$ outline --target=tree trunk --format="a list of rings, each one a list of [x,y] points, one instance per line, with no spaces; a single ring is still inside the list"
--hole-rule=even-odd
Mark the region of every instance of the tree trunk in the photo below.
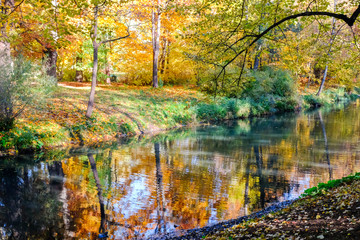
[[[0,36],[2,39],[0,42],[0,63],[4,63],[8,61],[10,61],[10,57],[11,53],[10,44],[7,40],[8,40],[7,29],[7,25],[8,25],[7,21],[3,21],[0,30]],[[3,7],[1,9],[1,13],[4,17],[5,16],[14,8],[14,0],[5,0],[4,3]]]
[[[330,41],[329,46],[328,56],[329,58],[331,54],[331,50],[333,42],[334,42],[335,28],[336,19],[333,16],[332,23],[332,28]],[[328,63],[325,68],[324,74],[318,91],[316,95],[319,97],[322,91],[326,80],[328,69]],[[336,12],[336,0],[334,0],[334,12]]]
[[[166,60],[167,48],[168,40],[166,39],[164,39],[164,45],[162,49],[161,54],[159,58],[159,65],[160,75],[162,76],[164,74],[165,70]]]
[[[90,118],[92,114],[95,101],[95,91],[97,83],[98,60],[98,51],[99,45],[96,40],[97,36],[98,24],[98,6],[95,6],[94,17],[93,33],[92,37],[93,41],[93,62],[92,81],[91,88],[88,105],[86,115],[86,117]]]
[[[107,63],[105,70],[105,74],[107,75],[106,82],[108,84],[112,83],[111,82],[110,75],[110,67]]]
[[[256,70],[254,71],[258,70],[260,63],[260,53],[261,52],[257,53],[255,57],[253,70]]]
[[[56,80],[57,78],[57,73],[56,69],[57,63],[57,51],[54,49],[48,48],[47,47],[45,52],[44,52],[46,56],[46,71],[47,75],[55,78]]]
[[[83,72],[82,70],[78,70],[79,65],[82,65],[82,58],[78,56],[76,58],[76,70],[75,81],[79,82],[83,82]]]
[[[87,111],[86,116],[86,117],[90,118],[92,114],[94,105],[95,103],[95,91],[97,83],[97,79],[98,63],[98,44],[95,42],[94,41],[93,48],[93,62],[92,81],[90,94]]]
[[[316,95],[319,96],[321,93],[323,89],[327,75],[328,69],[328,65],[326,65],[324,73],[321,84],[320,85],[319,89]]]
[[[157,4],[154,8],[153,6],[152,17],[152,35],[153,55],[153,86],[154,88],[158,88],[158,64],[159,60],[160,36],[160,26],[161,28],[159,5],[159,0],[157,0]]]

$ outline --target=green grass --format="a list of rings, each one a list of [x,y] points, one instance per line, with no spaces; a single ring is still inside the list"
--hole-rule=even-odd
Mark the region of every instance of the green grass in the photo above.
[[[84,89],[87,85],[79,87],[73,82],[57,88],[53,97],[49,99],[47,103],[40,106],[30,106],[16,122],[14,128],[8,132],[0,132],[0,151],[6,151],[19,152],[29,150],[35,151],[39,149],[73,145],[90,145],[96,143],[116,140],[120,136],[131,136],[143,133],[153,133],[186,125],[194,125],[205,122],[211,123],[231,119],[247,118],[254,116],[260,116],[287,111],[295,111],[298,102],[291,97],[277,96],[270,94],[254,98],[250,97],[239,99],[220,97],[214,99],[203,94],[197,90],[178,87],[164,87],[156,90],[150,87],[136,87],[116,85],[115,86],[99,85],[97,89],[94,112],[91,118],[87,119],[85,115],[88,99],[89,89]],[[314,96],[304,96],[304,107],[312,105],[311,101],[333,102],[353,99],[342,90],[325,91],[323,95],[319,100]]]

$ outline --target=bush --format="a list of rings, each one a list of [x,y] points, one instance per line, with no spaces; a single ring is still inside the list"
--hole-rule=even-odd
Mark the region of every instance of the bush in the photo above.
[[[346,93],[344,88],[340,88],[333,90],[329,90],[323,91],[323,92],[320,96],[312,95],[307,95],[303,96],[304,106],[304,108],[315,108],[323,106],[329,106],[335,103],[352,101],[357,99],[359,96],[356,94],[350,94]]]
[[[121,124],[119,128],[119,132],[123,134],[129,135],[133,135],[135,132],[132,126],[128,123],[125,122]]]
[[[321,100],[318,96],[314,95],[305,95],[304,97],[303,95],[304,105],[305,103],[305,108],[316,108],[322,106],[323,104]]]
[[[41,139],[45,136],[42,134],[40,134],[33,130],[27,127],[22,128],[24,129],[14,129],[14,131],[1,134],[0,133],[1,138],[0,145],[0,150],[7,150],[14,147],[15,149],[21,153],[24,152],[34,152],[41,149],[42,148],[44,144]]]
[[[38,67],[21,57],[16,58],[12,61],[3,55],[0,55],[0,131],[7,131],[13,128],[15,119],[19,116],[28,105],[38,102],[48,95],[52,88],[56,83],[55,79],[48,76]]]
[[[225,119],[227,113],[226,109],[222,106],[221,106],[214,103],[210,104],[199,104],[196,111],[197,118],[201,121],[211,122],[212,121],[217,121]]]
[[[249,100],[250,99],[240,99],[242,100],[238,100],[237,104],[238,106],[238,110],[236,114],[236,117],[239,118],[245,118],[249,116],[251,112],[251,104]]]
[[[343,179],[330,180],[326,183],[319,183],[318,186],[313,187],[306,190],[304,192],[301,196],[303,199],[303,197],[312,196],[316,196],[321,195],[325,192],[342,184],[347,183],[354,181],[359,181],[360,179],[360,172],[351,175],[341,178]]]
[[[289,73],[283,70],[270,67],[264,67],[260,70],[254,71],[249,71],[246,76],[243,85],[243,91],[241,95],[243,97],[249,97],[255,100],[258,100],[266,95],[270,95],[282,97],[289,97],[296,98],[297,93],[295,83]]]

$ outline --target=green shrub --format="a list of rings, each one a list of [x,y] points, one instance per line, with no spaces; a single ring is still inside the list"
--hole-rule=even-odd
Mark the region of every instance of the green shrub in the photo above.
[[[34,131],[27,128],[26,128],[18,133],[20,134],[15,137],[14,138],[14,144],[16,149],[21,152],[24,151],[34,151],[42,149],[43,143],[40,139],[43,136],[41,136]]]
[[[133,135],[135,132],[132,126],[128,123],[125,122],[121,124],[119,128],[119,132],[125,134],[129,135]]]
[[[318,186],[310,188],[304,191],[304,192],[301,196],[301,197],[312,196],[322,195],[324,192],[329,190],[340,185],[341,184],[350,182],[356,180],[360,180],[360,174],[359,172],[352,175],[351,175],[341,178],[343,179],[330,180],[326,183],[319,183]]]
[[[306,108],[316,108],[322,106],[323,104],[321,100],[318,96],[310,94],[311,95],[307,95],[303,96],[303,98]]]
[[[233,119],[238,117],[237,114],[239,110],[238,100],[233,98],[229,99],[225,98],[223,101],[223,102],[221,107],[225,109],[227,114],[226,118],[229,119]]]
[[[227,112],[225,108],[224,107],[213,103],[214,104],[199,104],[196,110],[196,115],[198,120],[199,119],[201,121],[211,122],[212,121],[217,121],[225,119]]]
[[[44,144],[42,140],[45,136],[44,134],[40,134],[38,133],[34,130],[27,127],[21,128],[23,129],[18,128],[14,129],[10,132],[4,132],[0,134],[1,135],[0,146],[0,150],[5,150],[5,151],[11,148],[14,148],[21,153],[22,152],[34,152],[39,150],[42,149],[42,148]]]
[[[186,113],[179,114],[175,114],[173,117],[173,118],[177,124],[178,123],[185,125],[191,122],[193,119],[192,115],[188,112],[184,112]]]
[[[288,112],[295,111],[298,104],[297,100],[292,98],[288,98],[284,97],[285,98],[280,98],[276,100],[275,105],[276,109],[280,111],[281,112]]]
[[[46,75],[44,71],[37,66],[26,60],[22,57],[15,58],[10,60],[4,54],[0,53],[0,96],[0,131],[8,131],[14,127],[14,121],[28,105],[33,104],[42,100],[49,95],[55,85],[56,80]]]
[[[239,118],[245,118],[249,116],[251,112],[251,104],[249,100],[250,99],[242,99],[237,101],[238,111],[236,113],[236,117]]]
[[[249,97],[255,100],[257,100],[267,95],[270,95],[284,97],[296,97],[297,93],[295,83],[289,73],[283,70],[270,67],[264,67],[260,70],[254,71],[249,71],[246,76],[243,84],[243,88],[242,97]]]

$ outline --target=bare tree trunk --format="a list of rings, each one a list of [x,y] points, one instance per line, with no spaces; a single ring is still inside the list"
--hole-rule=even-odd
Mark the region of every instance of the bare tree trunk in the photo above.
[[[57,57],[58,55],[56,49],[46,48],[46,51],[44,52],[46,56],[46,71],[47,75],[55,78],[56,80],[57,76]]]
[[[105,70],[105,74],[107,75],[106,82],[108,84],[112,83],[111,82],[110,75],[110,67],[107,63]]]
[[[329,46],[328,57],[330,57],[331,53],[332,44],[333,44],[335,36],[335,26],[336,20],[333,16],[332,23],[332,28],[330,41]],[[323,90],[327,75],[328,69],[328,63],[325,68],[324,74],[318,91],[316,95],[319,96]],[[336,12],[336,4],[337,4],[336,0],[334,0],[334,12]]]
[[[86,117],[90,118],[92,114],[95,103],[95,91],[97,83],[98,61],[98,50],[100,45],[126,38],[130,36],[130,33],[128,28],[127,30],[127,34],[126,36],[116,37],[118,38],[104,40],[97,42],[98,21],[98,17],[99,7],[97,4],[94,9],[94,18],[93,27],[91,35],[93,46],[93,62],[92,81],[91,88],[88,105],[86,115]]]
[[[258,52],[255,57],[253,70],[256,70],[254,71],[258,70],[260,63],[260,52]]]
[[[93,49],[93,62],[92,81],[90,94],[87,111],[86,116],[86,117],[90,118],[92,114],[95,102],[95,91],[97,83],[97,79],[98,63],[98,45],[94,40]]]
[[[164,39],[164,44],[159,61],[159,65],[160,73],[161,77],[164,73],[166,68],[167,58],[168,44],[169,40],[168,39]]]
[[[83,82],[83,70],[80,70],[76,69],[75,81],[79,82]],[[78,56],[76,58],[76,68],[80,67],[78,66],[81,65],[82,65],[82,57]]]
[[[157,0],[157,2],[156,6],[153,6],[152,15],[152,35],[153,55],[153,86],[154,88],[158,88],[158,66],[159,58],[160,38],[161,21],[160,16],[160,0]]]
[[[2,25],[0,29],[0,37],[4,40],[0,41],[0,57],[1,57],[0,61],[10,61],[10,53],[11,55],[10,43],[6,40],[8,39],[7,30],[6,32],[8,24],[6,20],[3,22],[1,18],[0,18]],[[14,8],[14,0],[5,0],[4,3],[4,4],[1,8],[1,13],[3,16],[7,16],[11,10],[12,9]]]
[[[90,118],[92,114],[94,106],[95,100],[95,91],[97,83],[98,60],[98,51],[99,45],[96,40],[97,36],[98,24],[98,7],[97,5],[95,6],[94,17],[93,34],[92,39],[93,37],[93,62],[92,81],[91,88],[88,105],[86,115],[86,117]]]
[[[0,39],[2,39],[0,42],[0,65],[1,71],[0,73],[3,79],[8,79],[0,83],[0,94],[2,95],[2,99],[0,102],[0,131],[6,131],[10,130],[13,126],[14,122],[13,111],[13,103],[11,100],[12,97],[9,89],[11,82],[7,80],[10,79],[11,73],[11,52],[10,43],[8,40],[7,27],[8,29],[8,23],[6,19],[4,20],[0,16]],[[14,6],[14,0],[4,0],[4,4],[1,0],[0,7],[1,5],[1,12],[0,10],[1,15],[6,17]]]
[[[321,84],[320,85],[319,89],[316,95],[319,96],[321,93],[323,89],[327,75],[328,69],[328,65],[326,65],[324,73]]]

